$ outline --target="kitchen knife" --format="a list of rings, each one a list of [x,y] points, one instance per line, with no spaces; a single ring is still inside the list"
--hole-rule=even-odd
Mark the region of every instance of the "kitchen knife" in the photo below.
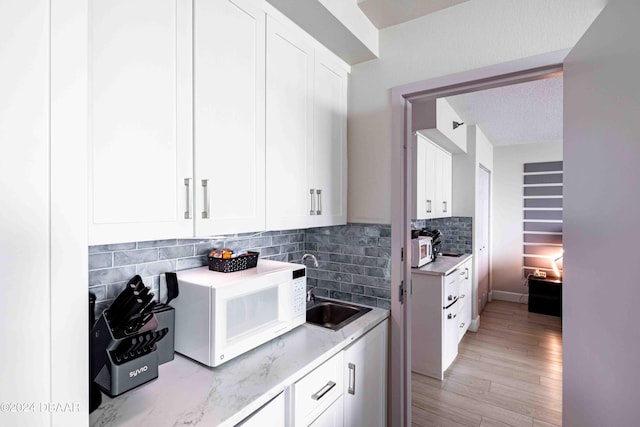
[[[118,296],[108,310],[108,320],[112,327],[116,323],[123,317],[130,307],[132,300],[135,300],[135,293],[140,291],[145,288],[140,276],[137,275],[130,279],[125,288]]]
[[[179,289],[178,285],[177,274],[174,272],[165,272],[166,283],[167,289],[167,300],[165,304],[169,304],[170,301],[178,297],[179,293]]]
[[[118,336],[124,336],[124,330],[130,318],[140,310],[143,300],[139,298],[127,305],[115,321],[112,328]]]
[[[138,336],[138,341],[136,345],[130,350],[129,354],[131,357],[135,357],[136,354],[138,349],[140,349],[143,345],[145,343],[146,337],[144,334],[142,334]]]

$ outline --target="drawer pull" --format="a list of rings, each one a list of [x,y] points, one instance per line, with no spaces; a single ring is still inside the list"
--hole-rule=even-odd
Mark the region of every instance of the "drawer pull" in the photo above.
[[[330,381],[328,383],[317,392],[310,397],[314,400],[319,400],[333,388],[336,386],[336,382]]]
[[[356,376],[355,369],[355,364],[351,363],[348,363],[349,375],[349,380],[348,393],[352,395],[355,395],[355,374]]]

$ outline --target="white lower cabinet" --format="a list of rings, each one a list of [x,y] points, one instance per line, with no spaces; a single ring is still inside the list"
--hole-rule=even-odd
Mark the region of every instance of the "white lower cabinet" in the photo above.
[[[386,399],[387,395],[387,359],[388,337],[387,321],[380,324],[345,350],[344,355],[344,426],[353,426],[382,427],[386,425],[387,417]]]
[[[237,425],[244,427],[282,427],[286,425],[285,393],[283,392],[276,397],[248,417]]]
[[[467,331],[471,320],[471,267],[472,259],[470,258],[446,275],[432,275],[416,272],[412,273],[412,371],[442,380],[445,372],[457,356],[459,342]]]
[[[368,427],[387,426],[387,386],[388,323],[386,319],[346,348],[291,385],[289,406],[292,419],[288,427],[347,427],[364,426]]]

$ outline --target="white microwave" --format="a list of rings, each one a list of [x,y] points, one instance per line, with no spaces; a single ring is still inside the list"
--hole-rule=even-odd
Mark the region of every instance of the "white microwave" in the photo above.
[[[419,237],[412,239],[411,264],[412,267],[417,268],[421,267],[433,260],[433,253],[432,238],[427,236],[419,236]]]
[[[306,269],[303,265],[267,260],[260,260],[257,267],[233,273],[214,272],[205,267],[178,272],[179,297],[171,301],[170,305],[175,308],[175,351],[211,367],[216,367],[260,345],[293,329],[306,322]]]

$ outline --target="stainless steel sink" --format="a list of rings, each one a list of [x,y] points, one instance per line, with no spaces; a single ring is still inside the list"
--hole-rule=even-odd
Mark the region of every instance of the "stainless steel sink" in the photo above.
[[[336,331],[340,329],[363,315],[370,311],[370,308],[355,306],[343,303],[317,299],[315,305],[307,309],[306,318],[306,322],[315,325],[327,328]]]

